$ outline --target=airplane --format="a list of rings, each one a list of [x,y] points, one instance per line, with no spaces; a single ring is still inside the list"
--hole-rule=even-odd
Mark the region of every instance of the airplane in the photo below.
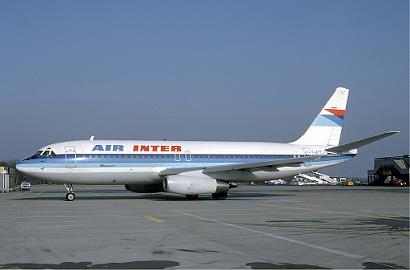
[[[39,149],[34,155],[16,164],[19,171],[31,176],[64,184],[67,190],[66,201],[73,201],[75,197],[73,184],[110,185],[114,184],[123,185],[129,191],[143,193],[165,192],[185,195],[187,199],[196,199],[201,194],[212,194],[212,198],[218,200],[226,199],[230,188],[236,187],[242,182],[253,182],[287,178],[304,173],[311,172],[349,160],[357,155],[357,148],[398,133],[400,131],[391,131],[345,144],[339,145],[349,91],[346,87],[338,87],[303,135],[295,141],[288,143],[208,141],[152,141],[130,140],[95,140],[93,136],[88,140],[69,141],[47,145]]]

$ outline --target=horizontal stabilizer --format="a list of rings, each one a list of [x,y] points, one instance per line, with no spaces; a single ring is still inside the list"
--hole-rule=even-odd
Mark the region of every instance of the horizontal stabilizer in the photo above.
[[[362,147],[373,142],[380,140],[398,133],[401,131],[390,131],[381,134],[370,137],[356,141],[338,146],[325,149],[326,151],[336,153],[341,153],[345,152]]]

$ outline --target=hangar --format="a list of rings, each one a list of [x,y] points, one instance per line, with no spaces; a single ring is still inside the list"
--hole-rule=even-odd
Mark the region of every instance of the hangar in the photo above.
[[[388,185],[409,186],[409,155],[403,155],[401,156],[395,156],[389,157],[375,158],[374,163],[374,167],[372,170],[368,170],[368,185]]]

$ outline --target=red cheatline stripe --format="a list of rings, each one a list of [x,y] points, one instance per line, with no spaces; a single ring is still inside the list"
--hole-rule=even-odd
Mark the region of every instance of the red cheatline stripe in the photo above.
[[[345,110],[333,109],[324,109],[327,111],[337,116],[342,117],[344,116],[345,112]]]

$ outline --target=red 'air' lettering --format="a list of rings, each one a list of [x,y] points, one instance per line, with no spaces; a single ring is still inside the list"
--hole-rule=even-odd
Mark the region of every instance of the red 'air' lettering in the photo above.
[[[143,152],[149,152],[149,145],[141,145],[140,147],[140,151]]]
[[[163,152],[169,152],[169,146],[161,146],[160,151]]]
[[[133,151],[136,152],[140,151],[139,150],[139,145],[134,145],[133,147]]]
[[[171,146],[171,151],[174,152],[181,152],[181,146]]]
[[[158,145],[151,145],[151,147],[153,152],[157,152],[159,147]]]

